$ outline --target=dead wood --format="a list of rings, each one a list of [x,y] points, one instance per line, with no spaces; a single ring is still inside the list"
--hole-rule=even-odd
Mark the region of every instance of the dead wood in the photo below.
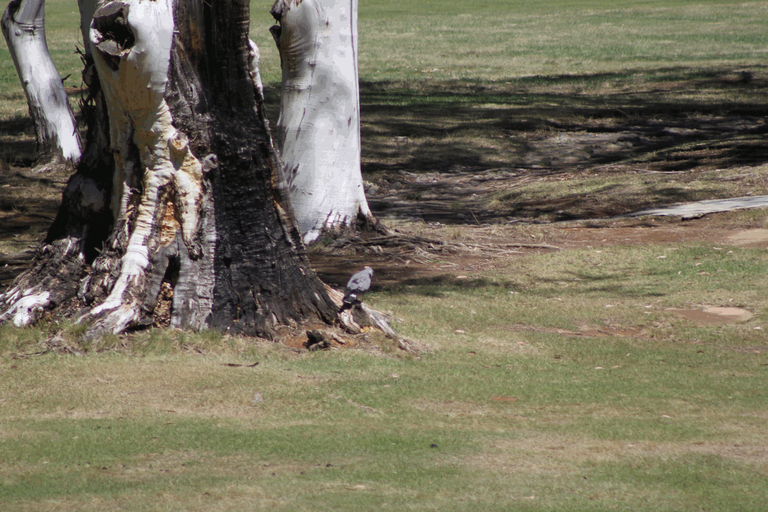
[[[0,254],[0,266],[11,265],[15,266],[22,265],[26,265],[31,263],[35,256],[36,251],[32,250],[26,250],[13,253]]]
[[[322,252],[333,252],[345,250],[376,254],[382,254],[396,259],[406,254],[421,255],[427,257],[439,254],[470,252],[489,252],[505,254],[514,254],[518,252],[510,250],[512,248],[529,249],[562,250],[558,246],[541,243],[503,243],[499,244],[475,242],[453,242],[428,238],[416,235],[408,235],[393,231],[385,235],[366,238],[356,235],[347,236],[333,240],[324,248],[314,250]]]
[[[371,331],[375,329],[384,333],[386,337],[395,342],[398,348],[412,355],[417,355],[415,350],[410,342],[403,338],[397,335],[388,323],[385,314],[369,307],[363,303],[359,303],[350,308],[340,312],[339,316],[342,326],[346,332],[355,335],[363,334]],[[326,284],[326,292],[331,300],[341,309],[344,295],[341,291],[335,289]]]

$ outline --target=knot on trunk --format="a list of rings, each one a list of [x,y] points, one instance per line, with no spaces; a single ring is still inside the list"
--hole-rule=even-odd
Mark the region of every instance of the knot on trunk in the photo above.
[[[129,5],[121,2],[111,2],[98,9],[94,14],[91,26],[91,41],[94,45],[104,56],[106,61],[113,70],[117,70],[120,58],[126,54],[135,45],[135,37],[129,26],[128,19]]]

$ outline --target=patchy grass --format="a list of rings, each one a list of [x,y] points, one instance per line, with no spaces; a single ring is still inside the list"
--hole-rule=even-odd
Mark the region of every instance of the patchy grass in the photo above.
[[[648,207],[672,203],[681,203],[752,195],[755,190],[765,190],[764,186],[766,171],[764,167],[749,169],[751,176],[745,176],[743,168],[728,170],[717,169],[713,170],[697,169],[692,172],[682,172],[672,175],[639,169],[634,172],[611,172],[593,176],[588,175],[575,182],[571,179],[561,179],[534,181],[509,189],[501,189],[493,194],[489,207],[514,216],[528,218],[533,217],[541,220],[556,221],[618,215]]]
[[[765,5],[759,2],[733,4],[724,0],[701,0],[683,5],[636,0],[622,3],[620,7],[598,0],[534,3],[519,0],[483,1],[446,0],[415,3],[410,0],[369,0],[360,5],[360,74],[364,81],[492,80],[502,81],[514,78],[613,73],[629,70],[649,70],[649,80],[653,80],[653,70],[670,66],[705,70],[710,66],[737,68],[754,65],[756,59],[763,60],[768,39],[763,26],[768,15]],[[47,0],[46,5],[46,32],[52,57],[67,86],[79,87],[81,67],[75,48],[82,45],[77,8],[67,0]],[[279,57],[268,29],[274,22],[269,12],[272,1],[251,2],[251,37],[261,49],[264,82],[274,85],[280,81]],[[26,114],[26,106],[7,48],[3,45],[0,49],[1,117]]]
[[[112,337],[92,346],[89,357],[52,355],[22,356],[44,345],[42,330],[0,327],[0,448],[5,455],[0,467],[0,498],[8,510],[102,510],[113,506],[137,510],[267,509],[496,510],[571,510],[598,509],[667,510],[760,510],[766,497],[764,478],[768,476],[764,400],[768,319],[764,249],[694,243],[587,247],[495,260],[492,274],[482,269],[411,279],[367,296],[373,306],[392,311],[399,331],[417,341],[423,350],[419,359],[372,351],[296,352],[279,345],[210,333],[197,334],[155,329],[130,336]],[[700,327],[670,310],[702,304],[739,306],[755,313],[748,322]]]
[[[764,270],[768,261],[762,248],[731,247],[707,242],[639,244],[635,240],[628,245],[565,250],[547,254],[514,258],[499,258],[486,265],[495,269],[491,274],[484,268],[460,278],[450,273],[420,280],[411,280],[376,297],[382,307],[397,308],[397,316],[406,315],[401,327],[407,334],[421,338],[424,331],[441,330],[459,344],[481,341],[487,336],[493,339],[504,338],[505,333],[513,333],[512,338],[526,343],[542,336],[578,335],[579,329],[621,333],[642,338],[676,341],[696,340],[714,343],[723,338],[739,346],[760,340],[765,336],[762,327],[767,320]],[[752,323],[731,325],[703,329],[676,317],[668,309],[694,307],[702,304],[745,307],[756,313]],[[412,316],[407,313],[412,309],[418,312]],[[524,326],[538,326],[528,331]]]
[[[369,0],[360,9],[364,169],[376,215],[400,231],[466,245],[459,254],[344,254],[336,260],[319,249],[311,255],[326,281],[343,286],[350,267],[374,262],[378,280],[365,301],[392,314],[397,330],[420,346],[419,359],[381,349],[301,352],[276,344],[212,332],[198,334],[156,329],[79,344],[77,326],[0,327],[0,499],[4,510],[514,510],[761,511],[768,496],[768,462],[765,401],[768,318],[765,242],[741,245],[728,241],[734,231],[768,228],[768,213],[760,210],[718,215],[695,221],[610,218],[632,209],[678,201],[765,193],[765,4],[704,1],[682,5],[637,0],[617,6],[593,0],[540,3],[443,0],[419,2]],[[38,243],[54,215],[66,176],[32,176],[28,167],[34,158],[33,132],[6,48],[0,52],[0,252],[19,252]],[[78,72],[76,10],[69,1],[48,0],[48,38],[61,73]],[[270,2],[253,2],[251,35],[261,48],[272,116],[277,106],[278,57],[268,32]],[[753,314],[749,320],[702,324],[678,313],[707,306],[738,307]],[[46,352],[51,333],[62,330],[62,347],[77,348],[85,357]],[[13,273],[0,268],[4,284]]]

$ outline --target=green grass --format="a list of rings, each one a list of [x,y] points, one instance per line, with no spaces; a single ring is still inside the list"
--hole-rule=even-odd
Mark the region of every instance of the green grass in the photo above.
[[[79,56],[76,52],[76,47],[82,48],[82,38],[80,30],[78,3],[66,0],[48,0],[45,5],[46,15],[46,37],[50,55],[62,78],[69,76],[63,83],[68,87],[79,87],[81,83],[82,64]],[[4,39],[0,44],[0,118],[4,119],[8,117],[27,115],[26,100],[8,49]],[[76,102],[72,101],[73,108]]]
[[[723,1],[672,3],[642,1],[623,2],[618,6],[600,1],[527,2],[472,2],[471,7],[464,1],[421,2],[417,7],[405,1],[388,2],[364,2],[360,9],[361,75],[364,79],[391,80],[423,78],[503,80],[536,75],[578,75],[664,67],[670,63],[681,66],[740,65],[751,62],[766,51],[766,35],[763,29],[768,13],[763,3],[735,4]]]
[[[768,321],[764,250],[692,243],[685,244],[569,250],[508,260],[492,276],[482,272],[460,279],[450,275],[417,281],[369,295],[371,305],[394,312],[399,332],[421,342],[421,359],[352,350],[298,354],[279,346],[226,336],[154,330],[96,345],[87,357],[47,355],[20,358],[11,354],[36,350],[44,336],[0,326],[0,452],[0,498],[6,510],[210,510],[268,509],[273,510],[510,510],[761,510],[768,495],[764,396]],[[692,307],[701,303],[746,306],[756,314],[748,323],[702,327],[676,316],[669,307]],[[260,361],[256,368],[231,368],[224,363]],[[579,334],[586,327],[609,334]]]
[[[597,327],[626,328],[651,339],[667,339],[666,325],[676,316],[667,309],[692,307],[702,304],[755,308],[757,323],[747,326],[737,325],[700,329],[683,321],[675,321],[675,341],[684,341],[691,332],[700,332],[708,343],[714,343],[723,336],[737,344],[757,343],[765,334],[757,328],[767,319],[764,267],[768,262],[764,250],[679,242],[675,244],[649,244],[562,251],[552,254],[497,261],[493,275],[480,274],[476,280],[456,279],[450,275],[398,288],[385,294],[387,307],[398,307],[398,316],[412,308],[419,311],[401,327],[414,336],[435,330],[466,331],[457,338],[480,341],[487,335],[497,338],[517,325],[532,325],[552,329],[578,330],[580,326],[598,322]],[[514,338],[525,342],[551,334],[515,332]],[[479,327],[479,332],[468,329],[467,324]],[[430,308],[423,304],[428,299],[440,299],[429,302]]]
[[[502,81],[534,76],[590,75],[638,70],[653,70],[670,66],[697,68],[752,65],[764,61],[768,38],[764,28],[768,15],[768,7],[761,2],[735,4],[722,0],[677,3],[639,0],[616,5],[597,0],[534,2],[513,0],[497,1],[436,0],[416,3],[406,0],[362,1],[359,12],[360,42],[360,74],[363,81],[381,81],[449,79]],[[62,76],[71,75],[65,84],[79,87],[81,66],[74,47],[82,45],[76,4],[68,0],[48,0],[46,4],[46,32],[52,57]],[[260,47],[262,54],[262,75],[267,83],[274,85],[280,81],[279,58],[268,29],[274,22],[269,12],[272,1],[251,2],[251,37]],[[7,49],[4,45],[0,49],[0,96],[5,104],[3,115],[26,113],[20,86]]]
[[[212,332],[198,334],[153,329],[125,337],[109,336],[80,348],[85,357],[38,353],[58,324],[20,330],[0,325],[0,502],[4,510],[339,510],[762,511],[768,498],[768,469],[765,392],[768,375],[768,288],[765,249],[679,240],[675,243],[578,246],[547,254],[494,258],[493,265],[470,272],[417,278],[367,295],[369,305],[392,312],[396,329],[422,347],[420,359],[379,351],[295,352],[281,346]],[[712,118],[763,115],[768,3],[634,1],[617,4],[591,0],[565,2],[364,0],[360,8],[360,50],[366,177],[373,179],[383,169],[444,170],[457,163],[472,168],[536,164],[549,165],[562,146],[535,146],[560,134],[639,132],[660,118],[666,127],[690,124],[720,133]],[[719,135],[619,154],[622,172],[595,170],[563,182],[555,175],[494,192],[484,199],[500,210],[517,208],[526,219],[589,218],[591,205],[614,207],[754,192],[765,188],[764,168],[739,156],[763,146],[763,131]],[[24,193],[56,203],[61,184],[40,183],[33,188],[9,178],[0,198],[19,224],[3,245],[14,252],[41,238],[46,220],[24,218],[25,209],[54,212],[55,205],[24,202]],[[47,1],[47,34],[54,60],[70,86],[79,84],[78,27],[75,3]],[[1,143],[30,135],[23,95],[5,46],[0,46]],[[251,36],[259,44],[272,113],[281,71],[270,34],[269,1],[253,2]],[[702,327],[672,311],[706,305],[748,308],[755,315],[747,322]],[[613,227],[599,220],[542,226],[497,227],[501,234],[544,244],[562,228]],[[767,227],[768,217],[761,211],[732,214],[732,227]],[[624,171],[666,164],[682,171],[672,176]],[[703,166],[698,147],[723,148],[724,156]],[[445,239],[464,241],[466,226],[451,226]],[[738,82],[740,68],[756,74],[752,85]],[[77,327],[64,328],[65,343],[76,344]],[[225,366],[260,361],[255,368]]]

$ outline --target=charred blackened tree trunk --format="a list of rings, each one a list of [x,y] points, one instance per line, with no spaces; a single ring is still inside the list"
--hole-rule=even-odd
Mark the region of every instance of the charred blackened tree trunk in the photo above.
[[[249,13],[247,0],[190,0],[185,2],[137,0],[96,4],[95,9],[81,1],[81,14],[93,13],[88,34],[93,64],[84,75],[91,88],[90,134],[80,168],[67,187],[62,208],[32,267],[0,299],[0,321],[9,320],[19,325],[31,323],[45,313],[70,315],[89,326],[87,335],[121,331],[157,321],[162,314],[175,328],[214,329],[271,337],[276,327],[309,321],[336,322],[338,309],[311,268],[278,177],[279,164],[265,120],[260,88],[256,86],[255,52],[248,39]]]
[[[80,142],[76,129],[75,122],[62,81],[51,59],[47,46],[44,24],[44,0],[12,0],[5,11],[0,22],[1,27],[27,98],[30,114],[34,123],[41,161],[47,160],[77,162],[81,154]]]

